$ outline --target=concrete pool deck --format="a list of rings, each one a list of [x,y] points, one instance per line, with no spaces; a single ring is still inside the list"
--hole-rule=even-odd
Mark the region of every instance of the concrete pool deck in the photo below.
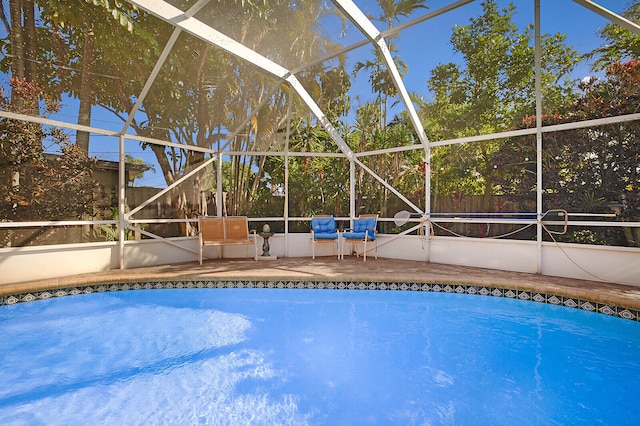
[[[45,280],[0,285],[0,297],[60,289],[96,285],[140,282],[195,281],[200,280],[223,281],[301,281],[417,283],[446,284],[461,284],[481,287],[517,290],[560,296],[640,311],[640,287],[617,284],[480,268],[392,259],[368,259],[366,263],[360,258],[348,257],[341,261],[333,257],[316,257],[316,259],[306,258],[283,258],[272,261],[259,261],[239,259],[209,260],[200,265],[196,262],[90,273]]]

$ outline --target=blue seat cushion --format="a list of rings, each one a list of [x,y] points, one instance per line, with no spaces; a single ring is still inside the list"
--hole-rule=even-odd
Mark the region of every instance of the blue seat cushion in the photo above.
[[[355,239],[364,240],[366,234],[368,239],[372,241],[375,240],[375,236],[376,218],[364,218],[362,219],[354,219],[354,228],[353,232],[346,232],[342,235],[346,239]]]
[[[365,236],[365,232],[346,232],[344,233],[343,234],[343,238],[353,240],[364,240]]]
[[[314,235],[314,239],[318,239],[335,240],[339,237],[338,236],[337,232],[333,233],[315,233],[314,231],[313,237]]]
[[[333,216],[330,217],[322,218],[312,218],[311,223],[311,227],[314,232],[314,239],[327,239],[331,240],[339,238],[336,229],[336,222]]]

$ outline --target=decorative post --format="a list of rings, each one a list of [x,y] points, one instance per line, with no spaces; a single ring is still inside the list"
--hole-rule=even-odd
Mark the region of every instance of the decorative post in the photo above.
[[[270,230],[270,226],[267,224],[265,224],[262,229],[263,230],[259,234],[264,240],[262,248],[263,251],[262,255],[258,257],[258,259],[269,260],[274,260],[278,257],[270,255],[269,251],[270,249],[269,238],[275,234]]]

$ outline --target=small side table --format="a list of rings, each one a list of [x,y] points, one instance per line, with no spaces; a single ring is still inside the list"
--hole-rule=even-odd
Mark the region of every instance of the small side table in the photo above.
[[[261,232],[257,234],[262,237],[264,241],[262,247],[263,252],[261,256],[258,257],[259,260],[276,260],[278,256],[273,256],[269,254],[270,247],[269,242],[269,238],[273,236],[275,234],[272,232]]]

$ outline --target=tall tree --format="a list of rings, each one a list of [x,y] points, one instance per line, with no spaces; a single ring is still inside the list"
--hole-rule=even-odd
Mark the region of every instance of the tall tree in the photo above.
[[[609,23],[597,32],[604,41],[603,45],[586,54],[585,57],[589,59],[595,59],[593,66],[594,70],[605,70],[610,65],[617,62],[640,58],[640,37],[629,30],[617,24]],[[623,16],[633,22],[640,23],[640,1],[633,0],[622,13]]]
[[[512,4],[500,10],[494,0],[482,2],[483,14],[470,20],[469,26],[454,26],[451,41],[454,52],[462,55],[463,66],[454,63],[440,64],[432,70],[428,83],[435,97],[421,111],[425,122],[436,125],[431,131],[443,138],[453,138],[498,132],[512,129],[518,125],[522,117],[535,112],[533,25],[527,25],[522,31],[512,22],[516,7]],[[568,99],[573,99],[572,83],[566,76],[578,60],[577,52],[564,44],[565,34],[548,35],[544,33],[541,37],[543,57],[541,69],[544,101],[543,110],[554,111],[561,109]],[[489,209],[489,197],[493,192],[492,172],[494,168],[492,157],[498,146],[494,141],[453,146],[438,150],[434,157],[434,169],[445,173],[452,167],[463,172],[469,181],[467,188],[472,188],[478,181],[483,183],[476,193],[485,195],[485,208]]]
[[[612,204],[621,208],[620,216],[626,220],[637,221],[640,217],[640,142],[637,137],[640,127],[636,121],[608,124],[592,128],[568,130],[544,134],[543,171],[544,209],[562,208],[569,211],[591,213],[610,213]],[[581,95],[565,114],[548,114],[543,117],[543,125],[549,125],[630,114],[640,112],[640,61],[633,60],[623,63],[615,63],[608,67],[605,77],[600,80],[593,79],[580,83]],[[535,202],[536,177],[535,168],[536,143],[534,137],[520,137],[510,139],[503,144],[494,158],[500,171],[494,178],[507,198],[521,205]],[[638,245],[640,235],[634,234],[629,227],[626,238],[618,229],[599,229],[597,237],[591,229],[587,232],[594,237],[587,241],[577,238],[586,234],[584,230],[568,236],[570,241],[632,244]],[[535,127],[535,117],[531,116],[524,119],[521,127]]]
[[[85,214],[91,213],[93,208],[93,192],[96,185],[92,178],[94,162],[81,154],[75,145],[69,143],[64,132],[35,123],[4,118],[0,120],[0,220],[19,221],[80,219]],[[22,99],[22,106],[17,106],[9,101],[9,94],[0,87],[0,109],[23,114],[39,108],[40,100],[44,99],[42,115],[46,116],[56,111],[60,105],[47,97],[37,84],[27,82],[23,79],[13,78],[11,97]],[[44,228],[34,232],[26,230],[13,230],[3,234],[0,246],[14,245],[27,245],[42,241],[52,235]],[[42,153],[42,143],[58,148],[60,155],[50,156]]]
[[[393,81],[387,69],[383,58],[378,50],[374,48],[372,52],[374,59],[369,59],[363,62],[359,60],[354,66],[353,72],[355,76],[360,72],[364,71],[369,73],[369,82],[373,91],[376,95],[376,102],[379,106],[381,120],[382,126],[386,125],[388,99],[397,95],[397,90]],[[376,19],[386,24],[387,29],[391,29],[394,22],[399,22],[401,18],[409,16],[420,9],[427,8],[425,4],[425,0],[376,0],[381,10],[381,15]],[[392,37],[386,37],[386,41],[390,52],[401,76],[404,76],[408,70],[406,63],[399,57]]]
[[[267,148],[271,144],[280,144],[289,98],[281,93],[271,96],[246,131],[242,131],[232,141],[226,140],[228,133],[236,129],[267,95],[275,81],[244,62],[206,44],[201,40],[182,33],[131,124],[139,135],[191,145],[211,147],[218,141],[228,143],[228,149],[241,152]],[[36,50],[40,64],[38,81],[56,97],[68,92],[80,100],[84,120],[88,120],[91,105],[98,105],[125,121],[173,28],[141,11],[132,12],[119,3],[98,2],[99,6],[79,0],[48,2],[40,6]],[[304,2],[294,6],[288,1],[272,2],[237,0],[232,2],[213,2],[199,13],[199,18],[244,44],[287,66],[298,66],[326,54],[330,46],[326,38],[318,37],[316,26],[308,24],[309,16],[320,17],[328,11],[321,0]],[[253,170],[262,160],[246,155],[233,157],[229,187],[231,213],[246,211],[260,177]],[[173,183],[203,160],[201,153],[153,144],[144,144],[155,154],[167,184]],[[319,65],[305,70],[298,75],[306,86],[333,86],[334,94],[325,95],[325,101],[337,105],[338,94],[346,99],[345,69],[341,63],[336,66]],[[112,13],[116,23],[122,21],[126,26],[108,29],[106,12]],[[186,203],[186,191],[180,191],[178,209],[182,211]],[[7,41],[2,48],[10,52],[15,43]],[[5,71],[14,65],[4,58]],[[347,111],[343,103],[336,110]]]
[[[137,11],[126,2],[118,2],[112,3],[106,0],[97,0],[93,2],[78,1],[74,2],[55,1],[43,4],[41,15],[45,26],[49,26],[54,34],[65,39],[66,43],[59,43],[47,49],[46,54],[56,53],[58,58],[66,59],[69,70],[62,88],[67,93],[78,100],[78,124],[90,127],[92,109],[103,95],[99,91],[113,90],[96,77],[111,74],[123,60],[122,46],[131,46],[133,42],[133,16],[137,15]],[[90,137],[88,132],[77,130],[76,135],[76,144],[88,157]]]
[[[97,0],[91,3],[83,1],[50,1],[37,3],[32,0],[10,0],[9,5],[10,20],[3,19],[9,37],[3,41],[3,50],[11,53],[2,63],[3,70],[11,71],[12,75],[30,82],[37,82],[47,95],[57,99],[65,92],[79,99],[78,124],[90,125],[91,109],[99,95],[94,88],[94,76],[98,67],[103,73],[110,68],[104,65],[115,58],[122,59],[122,45],[132,44],[122,40],[121,33],[133,30],[130,16],[134,13],[133,7],[118,2],[114,5],[105,0]],[[85,132],[77,131],[76,142],[82,152],[88,153],[89,135]],[[7,14],[3,6],[3,18]]]

